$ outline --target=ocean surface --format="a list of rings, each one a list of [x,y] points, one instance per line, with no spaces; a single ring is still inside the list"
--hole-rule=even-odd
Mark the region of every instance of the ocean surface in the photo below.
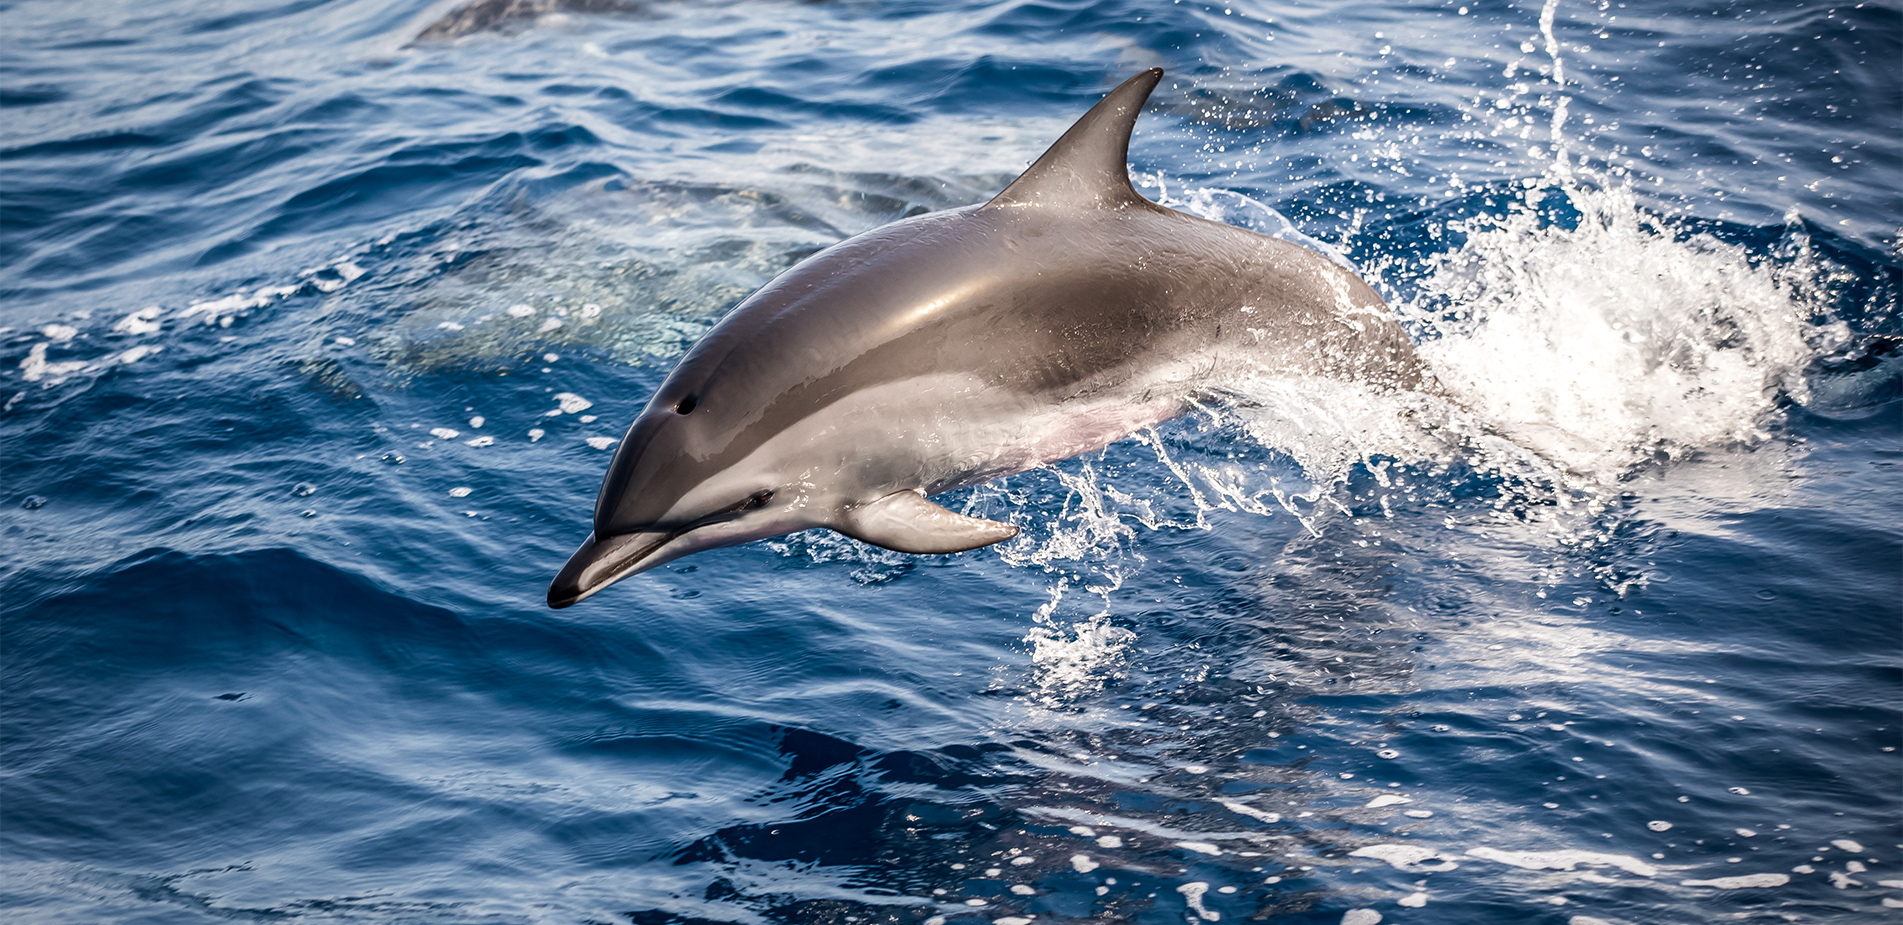
[[[0,11],[0,915],[14,923],[1155,923],[1880,923],[1903,917],[1903,5],[1886,2],[1325,2],[493,0],[472,8],[407,0],[7,0]],[[691,556],[555,613],[544,588],[583,536],[613,446],[684,349],[752,290],[820,248],[906,215],[987,200],[1115,83],[1151,65],[1168,69],[1130,147],[1141,191],[1176,207],[1305,243],[1353,266],[1391,301],[1449,398],[1413,400],[1328,381],[1214,380],[1199,411],[1091,454],[951,495],[948,504],[1023,527],[1013,542],[954,556],[902,556],[818,531]]]

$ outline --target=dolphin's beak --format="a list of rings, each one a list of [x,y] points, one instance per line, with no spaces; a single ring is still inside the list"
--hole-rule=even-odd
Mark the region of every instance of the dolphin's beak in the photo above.
[[[592,532],[552,581],[546,594],[550,608],[559,609],[578,603],[620,579],[656,566],[674,557],[663,557],[654,555],[677,535],[669,532],[637,532],[600,538]]]
[[[753,506],[747,501],[676,529],[664,531],[644,530],[602,537],[592,532],[551,583],[547,597],[550,607],[558,609],[573,605],[621,579],[654,568],[687,555],[712,548],[735,545],[819,525],[787,516],[741,516]]]

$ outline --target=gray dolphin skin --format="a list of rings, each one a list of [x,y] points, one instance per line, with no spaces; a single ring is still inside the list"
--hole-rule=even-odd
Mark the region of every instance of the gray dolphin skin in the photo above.
[[[1382,299],[1354,274],[1303,247],[1164,208],[1138,195],[1127,174],[1128,142],[1135,120],[1163,72],[1154,68],[1129,79],[1088,112],[1008,188],[986,204],[920,215],[850,238],[794,266],[748,298],[703,337],[664,381],[618,446],[597,500],[592,533],[551,583],[547,602],[556,609],[575,604],[622,578],[699,551],[820,527],[906,553],[957,553],[1012,538],[1016,526],[952,513],[927,498],[1086,452],[1186,412],[1216,371],[1239,367],[1274,375],[1327,376],[1389,390],[1418,389],[1426,380],[1411,343]]]
[[[472,0],[446,13],[419,32],[410,44],[448,41],[485,32],[509,33],[526,29],[545,17],[567,14],[637,15],[651,11],[651,4],[638,0]]]

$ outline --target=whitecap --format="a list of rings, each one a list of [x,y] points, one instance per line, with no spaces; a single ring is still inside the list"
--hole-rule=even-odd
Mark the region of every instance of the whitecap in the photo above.
[[[1198,881],[1179,885],[1176,890],[1183,895],[1188,908],[1204,921],[1217,921],[1221,918],[1220,913],[1206,908],[1203,901],[1209,886],[1208,882]]]
[[[1629,856],[1573,850],[1563,850],[1540,852],[1515,852],[1486,847],[1479,847],[1467,850],[1467,857],[1494,861],[1529,870],[1574,870],[1577,865],[1585,864],[1616,867],[1639,876],[1652,877],[1660,873],[1657,867]]]
[[[1282,819],[1280,814],[1261,810],[1238,801],[1224,800],[1220,805],[1234,812],[1271,824],[1279,823]]]
[[[19,365],[24,380],[28,382],[37,382],[44,379],[49,380],[49,385],[56,385],[62,382],[73,373],[85,368],[86,362],[77,360],[61,361],[48,361],[46,357],[49,343],[43,342],[31,346],[27,355]]]
[[[142,335],[155,333],[163,327],[157,320],[163,313],[163,309],[159,306],[154,305],[129,313],[113,325],[114,332],[130,335]]]
[[[1705,879],[1689,879],[1681,881],[1682,886],[1705,887],[1729,890],[1733,889],[1766,888],[1787,885],[1790,880],[1789,875],[1782,873],[1761,873],[1755,874]]]
[[[1416,844],[1390,843],[1365,846],[1352,852],[1349,856],[1375,859],[1385,862],[1395,869],[1414,872],[1423,871],[1449,871],[1457,869],[1458,865],[1441,854],[1438,849]],[[1443,863],[1432,866],[1423,866],[1422,862],[1437,859]]]

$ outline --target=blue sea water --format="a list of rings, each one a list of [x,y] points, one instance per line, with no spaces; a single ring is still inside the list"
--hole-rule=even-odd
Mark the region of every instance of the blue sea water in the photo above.
[[[411,0],[17,0],[0,4],[0,501],[0,904],[10,922],[823,923],[1513,923],[1892,922],[1903,916],[1903,320],[1903,9],[1894,2],[949,2],[493,2],[471,14]],[[754,288],[816,250],[904,215],[986,200],[1115,82],[1150,65],[1168,69],[1130,148],[1142,191],[1183,209],[1307,242],[1357,267],[1397,308],[1453,402],[1429,407],[1331,382],[1215,381],[1205,410],[1085,456],[955,495],[953,503],[1024,527],[1014,542],[953,557],[906,557],[817,532],[690,556],[558,613],[543,606],[545,584],[584,535],[612,446],[685,347]]]

